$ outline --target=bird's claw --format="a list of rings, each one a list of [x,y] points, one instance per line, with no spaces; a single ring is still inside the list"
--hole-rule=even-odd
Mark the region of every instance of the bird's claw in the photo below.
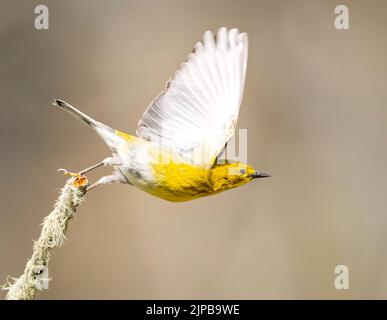
[[[82,187],[86,187],[88,184],[88,179],[84,176],[79,173],[70,172],[67,170],[62,168],[57,170],[58,172],[62,172],[65,174],[63,175],[68,175],[72,177],[75,177],[75,179],[73,183],[74,186],[78,188]]]
[[[71,172],[65,169],[62,168],[57,170],[59,172],[63,172],[64,175],[69,175],[73,177],[80,177],[81,175],[82,174],[78,173]]]

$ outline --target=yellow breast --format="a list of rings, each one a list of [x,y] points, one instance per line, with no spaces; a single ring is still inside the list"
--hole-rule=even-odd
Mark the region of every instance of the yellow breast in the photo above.
[[[129,176],[130,180],[139,188],[153,195],[166,200],[177,202],[186,201],[215,193],[213,187],[211,180],[211,169],[198,165],[189,164],[187,159],[183,158],[180,154],[175,151],[142,139],[116,130],[116,135],[122,137],[128,144],[123,145],[123,153],[127,152],[128,146],[130,146],[130,153],[135,154],[136,162],[141,165],[134,170],[127,170],[122,168]],[[122,156],[123,160],[126,157]]]
[[[168,163],[162,163],[152,164],[153,172],[155,179],[155,184],[147,191],[156,196],[171,201],[185,201],[208,195],[213,193],[211,182],[208,169],[193,165],[182,163],[176,163],[171,161]]]

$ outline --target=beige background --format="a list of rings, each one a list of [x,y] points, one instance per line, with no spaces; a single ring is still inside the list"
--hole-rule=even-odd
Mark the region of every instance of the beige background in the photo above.
[[[272,178],[258,181],[222,194],[185,203],[168,203],[128,186],[116,185],[98,189],[90,193],[71,224],[66,245],[55,252],[50,265],[51,287],[38,296],[42,299],[231,298],[259,299],[264,298],[387,298],[387,207],[386,92],[387,46],[386,42],[387,6],[386,1],[168,1],[2,1],[0,5],[0,131],[1,157],[0,176],[0,281],[4,283],[7,275],[19,276],[31,252],[32,240],[38,236],[42,219],[50,210],[65,177],[55,171],[62,167],[79,170],[108,156],[110,152],[92,131],[66,114],[49,106],[54,97],[63,98],[99,120],[119,129],[133,133],[145,107],[163,88],[164,84],[207,29],[216,30],[219,26],[237,27],[249,34],[250,46],[247,82],[238,128],[248,128],[249,163],[272,174]],[[50,30],[37,32],[33,26],[35,4],[47,3],[50,10]],[[334,7],[341,3],[349,4],[351,30],[338,32],[334,27]],[[334,287],[334,266],[345,263],[350,268],[350,291],[337,291]],[[94,179],[110,170],[100,169],[88,177]]]

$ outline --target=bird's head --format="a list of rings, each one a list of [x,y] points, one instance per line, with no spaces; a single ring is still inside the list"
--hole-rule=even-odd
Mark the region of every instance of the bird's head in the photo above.
[[[215,192],[219,191],[223,191],[228,189],[237,187],[257,178],[261,178],[270,177],[270,175],[265,173],[260,172],[255,170],[252,166],[237,162],[235,163],[216,164],[211,171],[211,181]]]

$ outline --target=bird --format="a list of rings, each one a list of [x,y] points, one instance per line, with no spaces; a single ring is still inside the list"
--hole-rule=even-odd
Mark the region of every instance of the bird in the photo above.
[[[113,173],[103,177],[87,187],[88,191],[98,186],[119,183],[132,185],[154,196],[173,202],[181,202],[219,193],[245,184],[255,179],[270,177],[270,175],[256,170],[251,165],[231,160],[219,161],[235,131],[244,89],[247,65],[248,49],[248,36],[235,28],[228,30],[222,26],[215,34],[210,31],[205,32],[201,41],[197,42],[193,50],[167,83],[164,90],[148,106],[138,124],[136,136],[117,130],[95,120],[61,99],[55,99],[53,105],[67,111],[96,131],[111,150],[111,156],[90,167],[75,173],[60,169],[66,173],[80,177],[101,166],[113,167]]]

